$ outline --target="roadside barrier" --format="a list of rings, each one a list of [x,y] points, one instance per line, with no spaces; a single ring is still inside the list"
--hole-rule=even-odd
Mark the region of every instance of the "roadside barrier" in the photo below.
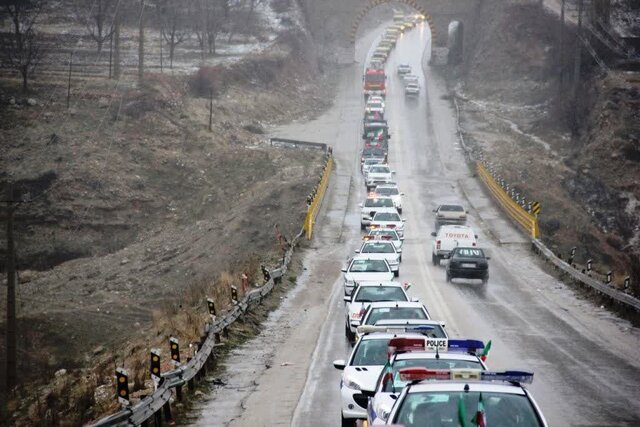
[[[538,223],[537,214],[532,212],[539,211],[539,203],[535,202],[529,204],[529,210],[526,209],[527,204],[525,198],[520,198],[520,194],[513,191],[509,193],[509,186],[497,177],[495,172],[489,169],[491,167],[481,161],[476,161],[476,167],[478,175],[485,184],[488,189],[506,213],[533,238],[536,239],[540,236]]]
[[[453,99],[456,112],[458,138],[465,153],[470,162],[474,163],[479,177],[503,210],[531,236],[532,248],[535,253],[553,265],[555,269],[560,271],[562,276],[568,276],[575,282],[593,290],[599,294],[607,297],[616,303],[640,312],[640,300],[625,292],[631,288],[631,281],[629,275],[624,278],[623,290],[618,290],[613,282],[613,272],[609,271],[604,274],[604,280],[599,280],[593,276],[597,276],[593,268],[593,261],[590,259],[586,261],[586,268],[580,270],[574,262],[577,247],[572,248],[571,252],[566,261],[556,254],[541,241],[537,217],[541,210],[540,202],[529,202],[499,176],[496,170],[484,160],[482,154],[474,153],[470,146],[466,144],[463,131],[460,125],[460,110],[457,98],[454,93]]]
[[[270,145],[280,147],[303,148],[316,149],[321,150],[325,152],[325,154],[330,152],[330,147],[325,143],[320,143],[304,141],[296,140],[281,138],[270,138]]]
[[[326,156],[325,164],[323,170],[320,182],[313,192],[308,197],[308,207],[306,217],[304,223],[304,230],[307,235],[307,239],[311,241],[315,221],[320,209],[328,183],[333,166],[333,158],[330,151],[329,151]]]

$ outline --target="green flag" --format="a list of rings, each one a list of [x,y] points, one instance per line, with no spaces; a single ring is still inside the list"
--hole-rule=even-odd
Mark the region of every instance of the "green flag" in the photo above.
[[[488,355],[492,345],[492,341],[490,340],[489,340],[483,350],[483,351],[480,356],[481,356],[482,360],[484,361]]]
[[[458,407],[458,414],[459,426],[462,427],[467,427],[467,419],[466,406],[465,406],[463,394],[460,394],[459,398]]]

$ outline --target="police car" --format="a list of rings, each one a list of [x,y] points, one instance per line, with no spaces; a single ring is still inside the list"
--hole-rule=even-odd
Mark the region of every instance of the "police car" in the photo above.
[[[371,332],[370,328],[364,326],[376,326],[378,321],[382,321],[398,319],[405,320],[411,320],[415,319],[424,321],[431,320],[427,309],[422,303],[415,301],[386,301],[384,302],[373,302],[368,305],[362,315],[360,325],[356,330],[357,337],[361,337],[364,333]],[[447,337],[441,323],[434,321],[432,325],[434,337]]]
[[[391,241],[395,245],[397,249],[401,249],[404,241],[404,237],[400,237],[395,229],[387,228],[375,228],[370,230],[369,230],[368,234],[363,237],[363,240],[374,240],[378,239],[382,240]]]
[[[369,225],[369,229],[382,228],[390,228],[396,230],[396,231],[400,237],[404,237],[404,226],[406,220],[401,218],[397,212],[376,212],[373,216]]]
[[[386,260],[372,259],[365,254],[354,256],[349,262],[347,266],[341,270],[343,272],[344,294],[351,295],[356,283],[369,281],[381,282],[392,281],[394,274]]]
[[[521,371],[487,371],[467,369],[429,369],[419,367],[401,369],[398,374],[401,380],[408,383],[396,401],[387,419],[386,424],[401,424],[407,427],[417,427],[437,425],[489,426],[496,425],[515,427],[544,427],[548,425],[539,407],[530,393],[522,384],[530,384],[533,379],[533,373]]]
[[[398,213],[402,213],[402,197],[404,193],[399,191],[398,187],[396,183],[388,183],[384,184],[381,184],[375,187],[374,193],[377,195],[391,197],[398,212]]]
[[[365,229],[371,222],[372,218],[376,212],[384,212],[397,213],[393,200],[389,197],[369,197],[363,202],[365,203],[360,204],[361,210],[361,229]]]
[[[376,186],[393,182],[393,175],[395,172],[391,170],[389,166],[384,164],[376,165],[370,167],[365,174],[365,178],[367,191],[373,190]]]
[[[340,384],[341,394],[341,416],[342,426],[355,426],[356,420],[366,418],[366,412],[369,396],[364,392],[372,392],[381,371],[388,360],[388,344],[391,339],[400,337],[420,339],[426,339],[422,335],[414,333],[406,333],[398,334],[392,333],[375,332],[364,334],[355,344],[347,361],[343,360],[333,360],[333,366],[337,369],[343,371]]]
[[[409,301],[410,299],[406,292],[411,285],[407,283],[403,285],[398,282],[389,281],[391,282],[360,282],[351,295],[343,297],[346,303],[345,311],[346,315],[345,328],[345,333],[350,342],[354,342],[356,329],[360,324],[361,317],[364,315],[367,305],[373,302],[388,301]]]
[[[362,243],[360,248],[355,250],[355,253],[360,254],[367,254],[372,259],[383,259],[387,261],[393,272],[395,277],[399,277],[399,268],[401,260],[402,249],[396,249],[395,245],[390,241],[378,240],[373,241],[365,241]]]
[[[377,382],[376,387],[368,404],[367,415],[368,425],[377,425],[384,424],[399,394],[407,383],[400,378],[399,371],[408,368],[423,367],[429,369],[474,369],[487,370],[486,366],[480,355],[485,343],[478,340],[447,340],[446,346],[438,347],[438,351],[429,351],[422,345],[425,341],[412,342],[406,339],[396,339],[390,341],[389,345],[394,351],[388,362],[382,370]]]

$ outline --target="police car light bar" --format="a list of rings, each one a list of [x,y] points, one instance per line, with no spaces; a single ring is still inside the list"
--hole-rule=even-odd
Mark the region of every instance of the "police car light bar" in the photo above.
[[[532,383],[534,374],[532,372],[522,371],[482,371],[482,380],[489,381],[503,381],[518,384],[524,383],[528,384]]]
[[[399,376],[401,381],[407,381],[409,382],[427,380],[446,380],[450,379],[450,370],[444,369],[430,369],[424,368],[417,367],[413,368],[405,368],[399,370]]]
[[[468,339],[451,339],[448,343],[448,351],[455,351],[471,353],[476,353],[477,351],[485,348],[484,342],[480,340]]]
[[[400,352],[420,351],[425,349],[425,340],[418,338],[392,338],[388,344],[388,351],[389,355]]]

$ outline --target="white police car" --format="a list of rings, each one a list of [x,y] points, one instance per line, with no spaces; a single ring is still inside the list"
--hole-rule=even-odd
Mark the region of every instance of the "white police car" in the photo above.
[[[529,392],[522,384],[531,383],[533,379],[533,373],[520,371],[504,371],[500,372],[462,369],[439,369],[433,370],[419,367],[401,369],[398,374],[401,380],[409,383],[403,390],[394,405],[386,422],[388,424],[401,424],[407,427],[417,427],[437,425],[489,426],[496,425],[515,427],[544,427],[548,425],[539,407]]]
[[[372,259],[366,254],[354,256],[349,262],[348,266],[342,269],[343,274],[344,294],[349,295],[352,293],[355,283],[367,281],[384,282],[393,280],[394,274],[386,260]]]
[[[351,295],[343,297],[346,303],[345,312],[346,316],[345,325],[345,334],[349,341],[353,342],[355,338],[356,328],[360,325],[360,321],[365,312],[368,305],[373,302],[388,301],[409,301],[410,299],[406,292],[411,285],[391,281],[389,282],[360,282]]]
[[[363,237],[363,240],[368,241],[377,239],[391,241],[395,245],[397,249],[401,249],[403,245],[404,237],[400,237],[395,229],[387,228],[376,228],[369,230],[368,234]]]
[[[407,368],[423,367],[429,369],[474,369],[487,370],[486,366],[479,353],[484,347],[484,342],[476,340],[448,340],[447,346],[436,351],[425,351],[424,347],[417,346],[406,341],[402,342],[391,340],[389,346],[395,351],[381,372],[372,396],[368,404],[367,415],[368,425],[379,425],[384,424],[397,398],[407,382],[402,380],[399,375],[400,370]]]
[[[373,241],[365,241],[362,243],[360,248],[355,250],[355,253],[360,254],[365,254],[371,258],[369,259],[383,259],[387,261],[396,278],[399,276],[399,268],[401,260],[402,249],[396,249],[395,245],[390,241],[378,240]]]
[[[391,197],[398,212],[402,214],[402,197],[404,193],[399,191],[397,184],[393,183],[389,183],[387,184],[382,184],[375,187],[374,193],[379,196]]]
[[[369,331],[365,326],[377,326],[379,321],[396,320],[420,320],[422,321],[431,320],[428,312],[424,304],[416,301],[386,301],[382,302],[372,302],[366,308],[362,316],[360,326],[355,330],[358,337]],[[437,336],[447,337],[443,329],[440,322],[434,322],[433,326],[437,331],[433,334],[442,334]]]
[[[390,212],[376,212],[373,216],[371,221],[369,225],[369,229],[382,228],[390,228],[396,230],[396,231],[400,237],[404,237],[404,233],[405,219],[402,219],[398,213]]]

